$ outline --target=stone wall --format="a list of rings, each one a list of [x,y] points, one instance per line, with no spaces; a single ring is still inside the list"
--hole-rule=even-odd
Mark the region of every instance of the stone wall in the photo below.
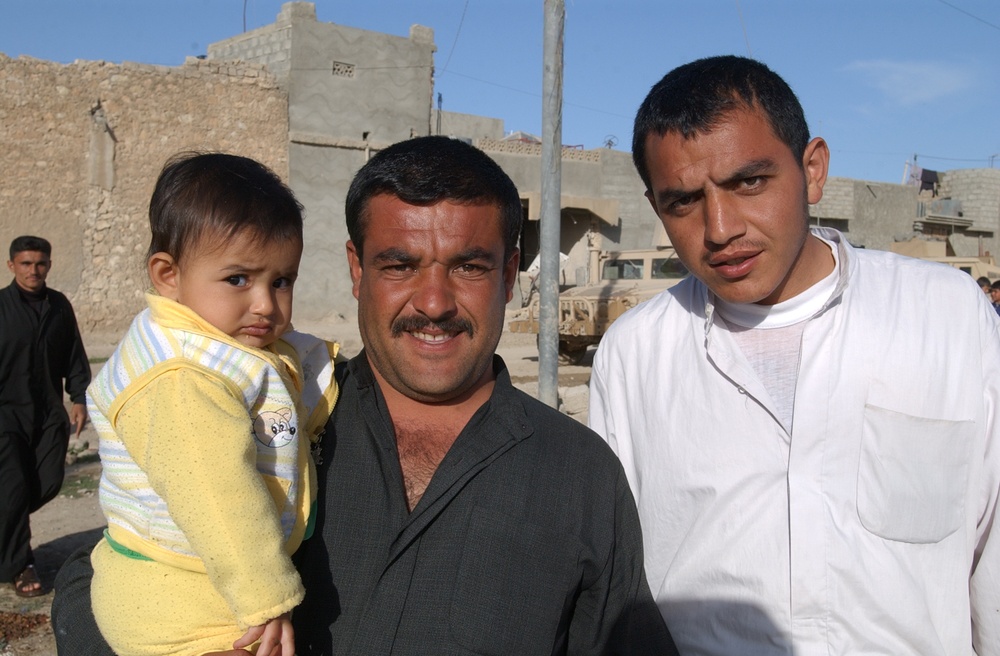
[[[540,158],[542,153],[542,145],[520,141],[484,138],[476,140],[476,146],[488,152],[528,155]],[[563,146],[561,154],[562,161],[583,161],[596,162],[600,161],[601,153],[600,149],[585,150]]]
[[[565,269],[567,284],[574,283],[577,269],[586,270],[590,263],[589,249],[592,237],[597,248],[611,250],[652,247],[659,222],[644,196],[644,187],[631,162],[631,154],[608,149],[581,150],[572,148],[562,148],[560,194],[565,199],[614,201],[617,215],[598,217],[587,211],[566,209],[561,212],[560,251],[570,257]],[[474,143],[497,162],[511,178],[522,195],[541,196],[541,172],[540,145],[514,141],[479,139]],[[535,254],[529,246],[537,244],[540,227],[534,220],[525,224],[525,244],[526,253],[522,253],[523,267],[529,265]]]
[[[850,242],[858,246],[883,250],[890,250],[892,242],[908,239],[913,235],[913,226],[916,218],[917,196],[917,187],[894,184],[853,180],[854,190],[854,212],[844,231]]]
[[[1000,232],[1000,169],[962,169],[945,172],[939,192],[940,197],[960,199],[963,217],[974,221],[971,229],[995,233]]]
[[[453,112],[441,111],[433,109],[431,113],[431,125],[432,133],[460,139],[466,139],[474,141],[481,139],[503,140],[504,132],[504,123],[502,119],[493,118]]]
[[[810,216],[821,221],[825,219],[848,220],[854,216],[854,180],[840,177],[829,177],[826,182],[821,200],[814,205],[810,206]]]
[[[5,244],[19,234],[36,234],[52,240],[54,267],[49,282],[70,296],[84,331],[112,332],[122,330],[144,303],[142,295],[147,286],[144,258],[149,238],[147,218],[148,200],[162,164],[179,150],[228,151],[262,160],[284,178],[288,178],[287,99],[262,66],[189,59],[181,68],[79,61],[65,65],[23,57],[12,59],[0,54],[0,240]]]
[[[878,183],[839,177],[830,177],[826,182],[820,202],[810,206],[809,213],[812,224],[835,228],[843,232],[854,246],[887,250],[894,241],[909,238],[913,233],[913,224],[917,217],[917,188],[889,183]]]

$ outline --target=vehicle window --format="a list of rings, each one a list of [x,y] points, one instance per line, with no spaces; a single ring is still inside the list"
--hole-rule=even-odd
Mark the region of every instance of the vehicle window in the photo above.
[[[638,280],[643,278],[643,260],[639,259],[620,259],[605,261],[602,277],[605,280]]]
[[[685,277],[688,273],[687,269],[677,257],[669,257],[667,258],[654,258],[652,261],[651,273],[653,279],[677,279]]]

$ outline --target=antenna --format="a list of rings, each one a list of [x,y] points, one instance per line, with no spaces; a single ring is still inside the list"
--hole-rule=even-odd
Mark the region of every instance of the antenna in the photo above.
[[[439,135],[441,134],[442,122],[441,112],[443,103],[443,96],[439,91],[437,94],[437,110],[438,108],[436,119],[436,134]]]
[[[603,144],[605,148],[611,149],[615,147],[618,143],[618,138],[614,135],[609,134],[604,137]]]

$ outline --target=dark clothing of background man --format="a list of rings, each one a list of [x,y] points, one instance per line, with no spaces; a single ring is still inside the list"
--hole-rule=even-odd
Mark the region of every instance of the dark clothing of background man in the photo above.
[[[37,292],[25,291],[14,282],[0,292],[0,581],[11,581],[33,562],[30,546],[29,515],[54,497],[61,487],[71,422],[63,404],[63,384],[73,403],[85,403],[85,392],[90,380],[90,370],[72,307],[64,294],[44,286]]]

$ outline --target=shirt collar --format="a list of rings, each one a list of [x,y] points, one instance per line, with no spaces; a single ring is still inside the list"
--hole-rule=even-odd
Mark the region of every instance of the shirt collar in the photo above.
[[[157,324],[165,328],[176,329],[191,333],[203,335],[217,341],[268,359],[274,364],[276,357],[280,359],[273,344],[263,349],[243,344],[212,325],[190,308],[180,303],[159,295],[152,291],[148,291],[145,296],[153,319]]]
[[[833,292],[816,316],[823,313],[838,303],[846,290],[853,272],[856,266],[856,256],[853,248],[839,231],[831,228],[819,227],[814,227],[809,230],[813,235],[833,244],[837,251],[839,272],[838,281]],[[715,295],[704,284],[699,282],[699,286],[702,290],[705,310],[705,337],[708,338],[717,311]]]
[[[470,420],[469,425],[486,420],[492,426],[501,427],[515,440],[526,439],[534,430],[529,424],[519,391],[512,384],[506,364],[499,355],[494,354],[492,362],[495,378],[494,387],[490,397]],[[379,402],[384,405],[384,400],[367,356],[365,348],[351,360],[348,365],[350,373],[354,377],[359,388],[371,388],[378,392]]]

